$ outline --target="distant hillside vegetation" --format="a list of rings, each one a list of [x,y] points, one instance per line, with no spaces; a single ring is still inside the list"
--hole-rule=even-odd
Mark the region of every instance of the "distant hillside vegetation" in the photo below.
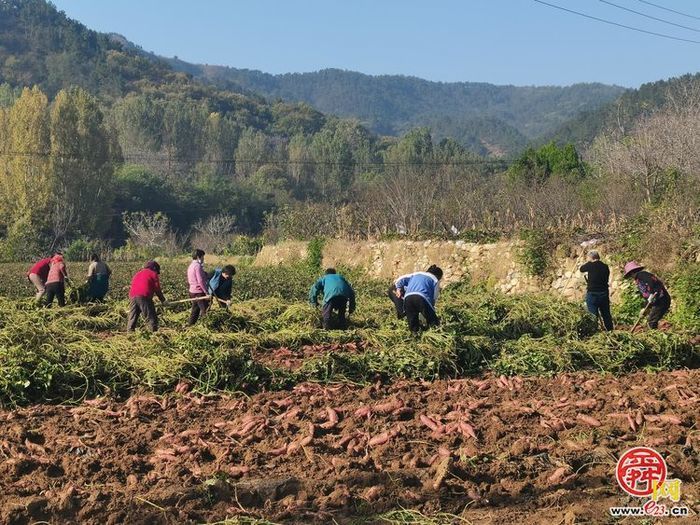
[[[165,59],[173,68],[219,87],[259,93],[267,98],[307,102],[320,111],[358,119],[376,133],[386,135],[399,135],[416,126],[430,126],[437,139],[452,136],[477,153],[516,152],[527,142],[549,134],[582,112],[595,110],[615,99],[624,92],[624,88],[596,83],[577,84],[566,87],[545,86],[539,87],[500,86],[484,83],[467,82],[451,83],[433,82],[413,77],[391,75],[375,76],[329,68],[318,72],[274,75],[256,71],[217,66],[192,64],[174,58]]]
[[[637,89],[627,90],[618,98],[596,109],[582,112],[574,118],[564,123],[559,127],[539,142],[544,143],[550,140],[573,143],[581,147],[586,147],[604,130],[614,127],[620,128],[621,131],[629,131],[640,117],[662,108],[676,99],[682,98],[683,94],[693,90],[700,93],[700,73],[696,73],[659,81],[644,84]]]

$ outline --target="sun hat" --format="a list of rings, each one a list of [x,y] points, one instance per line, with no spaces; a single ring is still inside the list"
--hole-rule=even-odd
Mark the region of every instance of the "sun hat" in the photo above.
[[[630,261],[625,264],[623,272],[624,272],[624,278],[627,278],[631,273],[635,271],[644,269],[644,266],[641,265],[635,261]]]

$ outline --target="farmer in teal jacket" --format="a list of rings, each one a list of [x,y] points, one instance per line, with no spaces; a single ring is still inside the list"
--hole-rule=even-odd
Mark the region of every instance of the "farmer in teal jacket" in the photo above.
[[[352,287],[345,278],[338,274],[335,269],[330,268],[325,271],[325,275],[317,280],[311,288],[309,295],[309,302],[314,306],[318,306],[318,295],[323,292],[323,306],[322,313],[324,329],[328,329],[333,328],[332,323],[333,312],[337,312],[338,321],[337,326],[342,329],[347,328],[346,315],[346,309],[349,303],[349,313],[352,314],[355,310],[356,305],[355,298],[355,293]]]

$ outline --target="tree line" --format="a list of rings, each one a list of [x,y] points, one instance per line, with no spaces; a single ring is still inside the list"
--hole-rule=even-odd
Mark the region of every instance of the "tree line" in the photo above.
[[[324,116],[309,107],[272,104],[267,124],[247,125],[244,106],[227,112],[210,100],[153,93],[131,94],[107,106],[80,87],[60,90],[51,101],[38,87],[19,90],[0,86],[0,223],[3,258],[24,258],[83,239],[108,239],[113,247],[122,245],[130,238],[153,239],[156,232],[174,248],[196,235],[214,242],[219,227],[222,239],[238,234],[309,238],[320,235],[354,237],[443,234],[457,236],[469,232],[511,234],[521,228],[563,228],[599,231],[638,215],[644,207],[665,207],[680,225],[697,221],[700,154],[694,144],[700,115],[700,97],[692,89],[670,96],[668,105],[624,131],[614,128],[598,137],[593,147],[582,154],[572,145],[549,144],[528,148],[509,162],[478,157],[450,138],[436,141],[428,128],[415,128],[399,138],[376,137],[356,121]]]

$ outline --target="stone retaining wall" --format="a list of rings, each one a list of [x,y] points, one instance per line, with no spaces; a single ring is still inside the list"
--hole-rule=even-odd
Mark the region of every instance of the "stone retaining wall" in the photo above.
[[[425,269],[431,264],[438,264],[445,271],[444,282],[448,284],[469,276],[474,282],[485,282],[490,286],[505,293],[516,293],[542,291],[550,291],[571,299],[582,298],[585,291],[585,281],[578,269],[585,261],[584,249],[579,246],[561,246],[557,248],[550,271],[545,278],[530,277],[518,260],[520,241],[504,241],[487,244],[478,244],[461,241],[401,241],[355,242],[339,240],[329,240],[324,249],[323,266],[347,266],[364,268],[374,277],[389,281],[399,275]],[[280,264],[304,258],[306,254],[306,243],[296,242],[285,242],[263,248],[256,261],[256,265]],[[618,299],[623,283],[620,269],[611,264],[611,297],[613,301]],[[598,249],[605,261],[605,245],[596,245]]]

